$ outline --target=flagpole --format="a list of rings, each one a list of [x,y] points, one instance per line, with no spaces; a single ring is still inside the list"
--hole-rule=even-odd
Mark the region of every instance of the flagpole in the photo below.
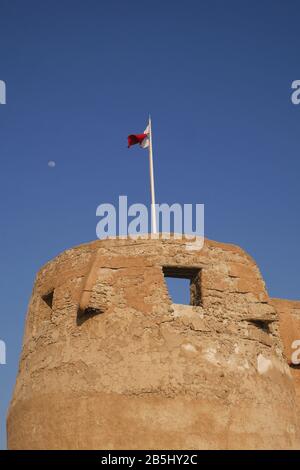
[[[156,221],[156,217],[155,196],[154,176],[153,163],[153,157],[152,136],[152,128],[151,117],[149,114],[149,160],[150,176],[151,198],[151,220],[152,224],[151,227],[154,234],[158,233],[157,232]]]

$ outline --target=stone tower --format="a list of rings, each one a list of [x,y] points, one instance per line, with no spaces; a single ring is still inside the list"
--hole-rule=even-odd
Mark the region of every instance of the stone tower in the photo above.
[[[254,261],[239,247],[206,240],[202,250],[190,251],[185,240],[118,239],[92,242],[66,251],[45,265],[38,273],[28,311],[23,348],[17,380],[8,415],[8,448],[13,449],[249,449],[300,448],[300,370],[289,365],[292,339],[300,339],[300,303],[270,299],[260,272]],[[190,279],[191,305],[172,304],[165,281],[166,276]]]

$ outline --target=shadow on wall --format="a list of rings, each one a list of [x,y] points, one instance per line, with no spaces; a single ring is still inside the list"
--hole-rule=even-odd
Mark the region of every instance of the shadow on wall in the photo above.
[[[80,326],[88,320],[100,314],[105,313],[99,309],[89,308],[88,308],[84,310],[78,310],[76,322],[77,326]]]

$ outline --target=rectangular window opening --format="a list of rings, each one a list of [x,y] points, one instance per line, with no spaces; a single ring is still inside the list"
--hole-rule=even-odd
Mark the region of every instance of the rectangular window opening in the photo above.
[[[201,306],[201,269],[192,267],[164,266],[162,267],[163,272],[168,289],[168,291],[173,303],[195,306]]]

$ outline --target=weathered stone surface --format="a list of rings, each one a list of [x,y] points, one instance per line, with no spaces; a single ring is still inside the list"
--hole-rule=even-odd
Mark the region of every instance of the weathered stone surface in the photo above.
[[[297,352],[300,348],[299,340],[300,342],[300,301],[295,301],[279,299],[271,299],[271,301],[278,313],[279,321],[279,332],[283,341],[285,358],[290,367],[293,378],[297,398],[299,422],[300,422],[300,365],[296,365],[292,363],[292,355],[296,350],[292,348],[293,342],[298,341]],[[300,356],[298,353],[298,359]]]
[[[254,261],[241,248],[206,240],[202,251],[190,251],[184,240],[134,240],[118,239],[92,242],[66,251],[44,266],[38,273],[28,311],[19,373],[8,417],[8,445],[10,449],[136,449],[140,448],[159,449],[235,449],[300,448],[300,427],[295,388],[295,370],[291,370],[284,355],[280,332],[288,345],[287,333],[281,327],[281,302],[269,299],[263,279]],[[163,265],[201,268],[201,306],[174,305],[169,296],[162,269]],[[44,300],[50,292],[51,302]]]

